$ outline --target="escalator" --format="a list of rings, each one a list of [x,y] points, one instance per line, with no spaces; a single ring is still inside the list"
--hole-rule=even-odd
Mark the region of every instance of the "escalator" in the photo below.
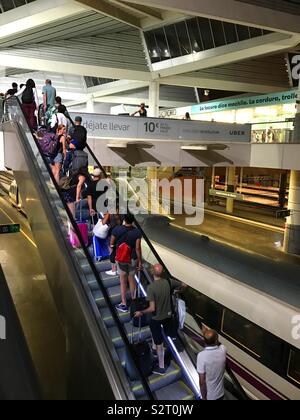
[[[121,301],[119,278],[108,276],[104,273],[110,269],[109,261],[94,262],[92,247],[86,248],[76,224],[56,185],[51,171],[40,154],[33,136],[26,122],[17,98],[10,98],[6,104],[6,114],[2,127],[4,133],[5,155],[5,164],[13,170],[36,243],[40,253],[66,336],[66,349],[68,361],[68,382],[67,386],[69,399],[165,400],[190,400],[198,397],[197,372],[180,339],[174,342],[166,336],[169,358],[168,370],[165,376],[152,375],[144,378],[142,371],[136,362],[130,343],[138,338],[140,330],[132,327],[129,314],[119,313],[114,306]],[[161,262],[147,238],[144,235],[143,244],[146,268],[153,263]],[[69,228],[74,230],[81,242],[81,249],[73,249],[69,242]],[[135,366],[139,379],[135,381],[129,380],[124,360]],[[142,331],[142,339],[151,341],[150,327],[144,327]],[[101,167],[95,156],[90,155],[90,163]],[[149,272],[145,269],[143,278],[152,281]]]

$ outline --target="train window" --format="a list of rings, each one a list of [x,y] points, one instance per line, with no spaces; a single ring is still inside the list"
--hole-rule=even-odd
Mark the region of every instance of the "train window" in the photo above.
[[[300,385],[300,351],[292,350],[291,350],[289,363],[288,372],[288,377]]]
[[[222,317],[222,306],[213,300],[209,298],[197,291],[189,287],[184,293],[184,298],[186,302],[187,308],[190,314],[194,316],[196,321],[201,321],[208,326],[215,329],[219,330],[220,328]]]
[[[284,344],[281,340],[265,330],[256,325],[250,321],[231,311],[226,309],[223,314],[222,325],[222,332],[230,339],[238,344],[254,356],[258,358],[267,366],[272,367],[277,370],[281,369],[283,363],[284,353]]]

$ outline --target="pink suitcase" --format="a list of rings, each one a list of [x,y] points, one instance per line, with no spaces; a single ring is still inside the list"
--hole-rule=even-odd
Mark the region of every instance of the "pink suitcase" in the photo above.
[[[85,245],[86,246],[90,245],[89,244],[89,243],[88,223],[83,221],[82,218],[82,200],[80,203],[80,220],[78,221],[79,220],[76,221],[78,228],[80,232]],[[76,248],[80,248],[81,244],[79,239],[76,234],[73,230],[72,226],[70,226],[69,231],[70,242],[73,247]]]
[[[79,222],[81,223],[77,223],[77,225],[81,234],[82,238],[86,247],[89,243],[88,230],[88,225],[87,223],[83,223]],[[70,230],[70,242],[72,246],[76,248],[80,248],[81,246],[80,241],[75,233],[71,227]]]

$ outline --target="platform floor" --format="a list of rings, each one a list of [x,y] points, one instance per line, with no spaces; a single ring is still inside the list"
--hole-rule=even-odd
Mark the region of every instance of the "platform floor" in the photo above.
[[[43,395],[46,400],[64,400],[66,396],[65,382],[66,378],[65,343],[65,339],[44,271],[43,265],[33,239],[27,220],[1,196],[0,201],[0,223],[21,223],[22,233],[0,236],[0,262],[3,268],[17,311],[37,372],[43,391]]]
[[[228,226],[224,225],[224,219],[207,219],[203,226],[199,227],[203,233],[209,234],[209,230],[221,240],[202,241],[200,231],[195,233],[195,228],[191,227],[183,229],[169,224],[166,218],[152,216],[144,218],[142,226],[149,239],[192,259],[258,290],[297,308],[300,308],[300,257],[287,256],[283,253],[272,248],[271,241],[277,238],[271,230],[269,239],[264,229],[254,229],[248,225],[235,225],[232,221],[228,222]],[[251,244],[252,239],[255,247],[255,252],[245,251],[244,241]],[[268,256],[262,255],[258,253],[258,242],[262,249],[268,248],[268,240],[269,246]],[[230,239],[230,245],[224,240],[223,235]],[[232,246],[233,242],[237,246]]]
[[[276,261],[285,261],[297,264],[300,264],[300,257],[292,255],[288,255],[283,252],[284,234],[284,227],[274,226],[268,223],[254,221],[249,219],[232,216],[221,213],[206,210],[204,221],[201,225],[193,226],[186,225],[186,216],[171,215],[175,219],[172,223],[172,226],[180,228],[195,234],[204,235],[208,236],[212,239],[223,244],[228,245],[246,252],[255,254],[269,258]]]

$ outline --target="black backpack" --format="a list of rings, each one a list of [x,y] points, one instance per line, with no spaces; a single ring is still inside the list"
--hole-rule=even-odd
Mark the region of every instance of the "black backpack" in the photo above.
[[[34,101],[34,96],[33,89],[27,86],[22,95],[22,102],[25,104],[32,104]]]
[[[73,136],[73,140],[77,140],[77,141],[79,145],[77,148],[82,150],[86,147],[87,139],[87,131],[85,127],[79,125],[74,127],[74,130],[72,134]]]

